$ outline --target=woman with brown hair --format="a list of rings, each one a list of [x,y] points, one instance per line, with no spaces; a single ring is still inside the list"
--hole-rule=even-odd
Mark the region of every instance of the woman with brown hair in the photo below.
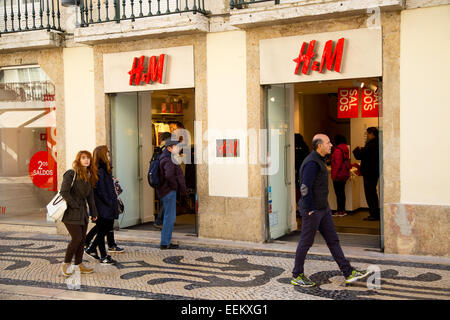
[[[105,242],[105,237],[112,229],[113,231],[114,220],[118,218],[118,201],[111,170],[110,153],[106,145],[102,145],[95,148],[93,153],[94,157],[94,165],[97,170],[98,180],[94,189],[94,197],[95,203],[99,216],[97,220],[97,235],[87,253],[96,252],[97,245],[99,247],[101,264],[109,265],[117,263],[106,253]]]
[[[67,208],[62,219],[72,239],[67,248],[64,262],[61,267],[61,271],[65,277],[72,275],[73,271],[68,270],[73,257],[75,256],[75,267],[79,269],[81,273],[92,273],[94,269],[85,267],[82,263],[86,235],[89,219],[86,203],[89,205],[89,210],[92,217],[92,221],[96,221],[98,215],[94,200],[93,189],[97,181],[97,171],[93,163],[90,151],[79,151],[73,164],[73,170],[69,170],[64,173],[60,193],[67,203]]]

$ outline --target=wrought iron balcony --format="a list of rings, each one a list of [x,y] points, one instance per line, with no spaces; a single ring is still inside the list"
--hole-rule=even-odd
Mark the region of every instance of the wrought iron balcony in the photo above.
[[[280,2],[280,0],[230,0],[230,8],[233,9],[240,9],[244,8],[244,6],[258,3],[267,2],[272,2],[275,4],[279,4]]]
[[[79,27],[86,27],[93,24],[115,21],[118,23],[123,20],[128,20],[135,21],[135,19],[157,16],[162,16],[172,14],[178,14],[188,12],[206,14],[205,5],[205,0],[108,0],[81,0],[80,6],[81,22]]]
[[[60,21],[61,16],[60,5],[60,0],[0,0],[0,34],[39,30],[49,30],[62,31]]]

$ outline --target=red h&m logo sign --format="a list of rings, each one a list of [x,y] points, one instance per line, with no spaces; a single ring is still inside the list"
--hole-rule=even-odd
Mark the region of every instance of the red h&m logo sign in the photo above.
[[[327,41],[325,44],[322,55],[321,62],[313,61],[315,54],[316,40],[310,41],[309,45],[305,42],[303,42],[299,55],[296,59],[292,60],[296,63],[295,74],[300,74],[300,69],[303,74],[307,75],[311,65],[311,70],[316,71],[322,73],[325,66],[329,71],[333,71],[333,64],[335,72],[340,72],[342,63],[342,59],[344,46],[344,38],[340,38],[337,42],[336,46],[333,51],[333,41],[331,40]]]
[[[131,70],[127,73],[130,74],[129,85],[139,85],[143,82],[147,84],[157,82],[162,84],[165,82],[166,70],[166,65],[167,55],[162,53],[159,57],[153,56],[149,58],[142,56],[139,58],[135,57],[133,61]],[[147,66],[147,68],[144,67]]]
[[[216,155],[218,157],[240,157],[239,144],[239,139],[220,139],[215,142],[217,142]]]

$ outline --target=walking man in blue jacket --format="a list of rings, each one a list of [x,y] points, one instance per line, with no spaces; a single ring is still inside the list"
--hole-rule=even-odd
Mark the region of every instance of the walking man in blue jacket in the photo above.
[[[163,225],[161,235],[160,249],[177,249],[178,245],[171,243],[173,229],[176,218],[176,205],[177,191],[184,197],[186,194],[186,188],[185,179],[181,167],[177,162],[175,155],[179,152],[177,145],[180,142],[169,139],[165,144],[166,147],[160,157],[160,177],[162,180],[162,184],[160,188],[158,188],[158,192],[164,211]]]
[[[306,157],[301,166],[299,172],[300,188],[302,197],[299,203],[299,210],[302,217],[302,227],[300,240],[296,252],[295,262],[291,284],[304,287],[312,287],[316,284],[304,275],[304,263],[308,251],[313,244],[316,232],[319,231],[325,240],[329,249],[345,278],[347,284],[366,277],[371,273],[367,271],[360,271],[353,268],[345,257],[339,242],[328,201],[328,171],[325,162],[325,156],[331,153],[331,149],[332,145],[328,136],[322,134],[318,134],[313,137],[312,145],[313,151]]]

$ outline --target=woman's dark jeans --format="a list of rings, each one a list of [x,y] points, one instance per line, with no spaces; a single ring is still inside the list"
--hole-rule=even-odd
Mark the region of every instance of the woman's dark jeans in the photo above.
[[[91,246],[92,251],[98,247],[100,252],[100,256],[103,260],[107,255],[105,245],[105,237],[112,229],[113,231],[114,220],[112,219],[106,219],[99,217],[98,218],[96,222],[97,232],[97,233],[96,237],[93,242]]]

